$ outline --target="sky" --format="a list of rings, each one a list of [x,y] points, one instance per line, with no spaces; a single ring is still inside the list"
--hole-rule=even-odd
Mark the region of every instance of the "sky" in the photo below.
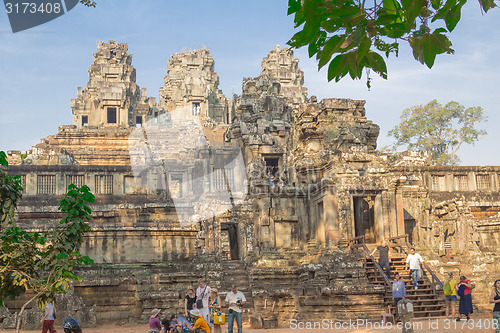
[[[294,33],[293,16],[286,16],[287,0],[222,1],[136,0],[97,0],[97,8],[89,8],[79,5],[61,17],[37,27],[17,33],[12,33],[6,12],[0,10],[0,150],[27,150],[46,136],[56,134],[59,125],[73,124],[70,99],[77,97],[77,87],[85,87],[88,80],[88,68],[92,64],[97,42],[113,40],[128,44],[129,53],[133,55],[132,63],[137,71],[137,82],[140,87],[148,89],[148,96],[158,97],[158,89],[162,86],[168,59],[174,53],[208,46],[215,61],[215,69],[220,78],[220,88],[227,97],[241,93],[242,78],[259,76],[261,61],[276,44],[284,47]],[[327,81],[325,70],[318,72],[316,60],[308,58],[306,48],[295,50],[310,96],[315,95],[320,100],[324,98],[346,98],[366,100],[366,117],[381,127],[378,148],[391,144],[394,139],[387,137],[387,132],[399,123],[401,113],[406,108],[436,99],[443,104],[453,100],[467,106],[480,106],[484,108],[489,121],[479,126],[489,133],[473,146],[462,146],[458,153],[463,165],[499,165],[500,116],[496,93],[500,76],[500,8],[483,15],[477,1],[468,1],[462,12],[462,20],[450,36],[455,55],[438,55],[433,68],[429,69],[415,60],[408,46],[401,46],[399,57],[392,56],[387,60],[388,79],[384,80],[372,73],[372,88],[368,91],[365,79],[352,81],[348,76],[337,83]]]

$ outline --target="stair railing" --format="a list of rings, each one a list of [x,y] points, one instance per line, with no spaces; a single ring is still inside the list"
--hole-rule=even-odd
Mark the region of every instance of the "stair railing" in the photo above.
[[[427,263],[425,260],[422,264],[422,268],[428,272],[431,277],[431,280],[427,275],[423,275],[431,284],[434,293],[438,293],[438,289],[443,291],[444,287],[443,282],[438,278]],[[403,246],[404,244],[408,249],[412,248],[408,235],[401,235],[403,236],[391,237],[386,240],[391,241],[396,245],[393,247],[399,247],[401,253],[407,254]],[[436,287],[439,286],[439,288]]]
[[[364,235],[362,236],[355,237],[349,240],[350,246],[351,244],[351,249],[358,248],[360,248],[364,250],[365,254],[365,256],[372,260],[373,263],[378,272],[382,275],[384,282],[384,283],[387,287],[391,287],[391,285],[392,285],[390,280],[386,275],[379,264],[371,254],[365,243],[365,239]]]

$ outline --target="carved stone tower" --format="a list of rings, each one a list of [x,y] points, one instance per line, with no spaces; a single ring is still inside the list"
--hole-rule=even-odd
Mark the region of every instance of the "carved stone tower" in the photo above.
[[[202,49],[184,53],[173,54],[167,65],[167,73],[164,78],[164,85],[160,88],[159,95],[159,105],[161,109],[168,111],[183,110],[183,112],[176,112],[176,115],[182,115],[182,117],[195,116],[199,116],[203,118],[210,118],[217,123],[229,123],[229,101],[218,88],[219,82],[219,77],[214,70],[214,60],[207,49]]]
[[[85,89],[78,87],[78,98],[70,100],[74,118],[73,123],[79,128],[86,126],[132,126],[143,123],[151,112],[151,106],[155,103],[154,99],[145,97],[141,98],[141,90],[136,83],[136,71],[132,64],[132,55],[128,53],[128,45],[124,43],[117,43],[113,40],[107,43],[99,42],[97,52],[93,54],[94,62],[89,69],[89,80]],[[147,90],[143,89],[142,94],[146,95]]]

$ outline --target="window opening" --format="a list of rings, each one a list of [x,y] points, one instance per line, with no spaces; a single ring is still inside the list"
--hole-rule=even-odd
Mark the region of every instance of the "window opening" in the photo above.
[[[117,121],[117,117],[116,108],[112,107],[114,108],[107,108],[107,123],[116,123]]]

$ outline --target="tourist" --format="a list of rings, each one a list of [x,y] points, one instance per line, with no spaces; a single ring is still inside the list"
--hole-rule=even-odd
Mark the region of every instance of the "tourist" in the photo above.
[[[214,315],[215,316],[221,313],[221,303],[220,299],[218,295],[218,290],[215,288],[213,288],[211,293],[210,300],[210,305],[209,307],[211,311],[210,320],[211,325],[212,323],[213,331],[215,333],[222,333],[222,329],[220,324],[215,323],[214,319]]]
[[[200,333],[210,333],[210,329],[208,323],[204,319],[200,310],[198,309],[194,309],[190,311],[191,315],[196,318],[195,325],[194,323],[193,327],[188,327],[189,332],[190,331],[195,331],[195,330]]]
[[[196,295],[194,289],[195,288],[190,287],[187,289],[187,293],[185,297],[185,302],[184,307],[185,311],[185,315],[188,320],[191,324],[194,324],[194,320],[195,319],[190,316],[189,311],[193,309],[196,302]]]
[[[67,318],[63,323],[62,325],[64,332],[65,333],[83,333],[79,324],[75,319],[71,318]]]
[[[422,276],[421,268],[420,264],[424,262],[421,256],[417,253],[416,254],[415,248],[411,248],[410,253],[407,257],[406,262],[406,270],[410,270],[410,273],[412,277],[413,283],[415,289],[418,289],[418,282]]]
[[[235,318],[238,329],[238,333],[242,333],[242,306],[247,303],[246,299],[243,293],[237,289],[236,285],[233,284],[230,292],[226,296],[225,301],[229,307],[228,312],[228,333],[233,333],[233,327]]]
[[[379,264],[385,271],[386,276],[390,279],[391,278],[390,271],[390,264],[389,259],[390,253],[390,249],[387,245],[386,241],[385,240],[376,248],[375,248],[371,254],[372,257],[377,250],[379,251]]]
[[[406,294],[405,285],[404,281],[400,279],[400,275],[396,272],[394,275],[394,281],[392,284],[392,294],[394,305],[395,305],[396,313],[397,315],[397,306],[398,302],[406,297]]]
[[[161,310],[156,308],[152,310],[152,313],[149,320],[149,333],[160,333],[161,329],[162,331],[162,326],[160,321],[158,318],[158,316],[161,311]]]
[[[191,323],[186,319],[175,314],[170,315],[170,328],[171,332],[179,333],[183,333],[183,328],[188,328],[188,329],[192,327]]]
[[[500,279],[497,279],[494,283],[493,288],[494,286],[494,289],[491,294],[490,297],[490,303],[494,304],[493,313],[494,326],[496,324],[495,329],[495,333],[500,333]]]
[[[285,186],[285,182],[283,178],[284,177],[279,177],[278,184],[280,188],[286,187]]]
[[[169,333],[170,331],[170,320],[166,317],[161,320],[162,329],[162,333]]]
[[[457,282],[453,277],[453,273],[451,272],[450,271],[444,285],[444,291],[446,306],[446,318],[448,318],[450,311],[450,306],[452,314],[451,318],[455,318],[457,297],[457,292],[455,286]]]
[[[199,279],[198,283],[198,287],[196,291],[196,296],[197,300],[195,304],[197,309],[201,312],[203,319],[207,322],[209,322],[209,309],[208,307],[209,303],[209,299],[211,291],[210,287],[206,285],[204,279]]]
[[[464,276],[461,276],[459,282],[455,286],[457,291],[457,295],[460,296],[459,307],[459,315],[455,321],[460,321],[462,315],[465,315],[468,321],[470,320],[470,316],[473,312],[472,301],[471,293],[472,285],[471,281]]]
[[[46,333],[48,329],[49,333],[56,333],[56,331],[54,328],[54,322],[56,315],[55,307],[54,304],[55,302],[52,296],[48,299],[48,303],[45,306],[45,316],[41,319],[40,323],[43,323],[42,332],[42,333]]]

